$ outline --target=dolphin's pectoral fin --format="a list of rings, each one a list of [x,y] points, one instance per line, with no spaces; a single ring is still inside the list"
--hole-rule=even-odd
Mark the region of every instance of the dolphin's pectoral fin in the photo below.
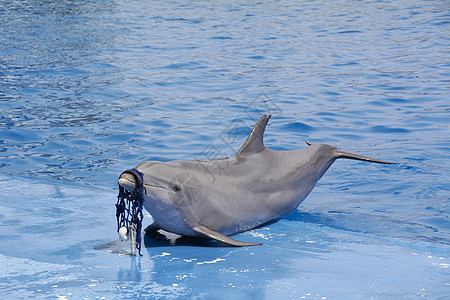
[[[204,226],[199,224],[191,228],[194,230],[210,238],[230,245],[239,247],[250,246],[262,245],[262,243],[256,243],[244,242],[238,241],[222,234],[218,232],[211,230]]]

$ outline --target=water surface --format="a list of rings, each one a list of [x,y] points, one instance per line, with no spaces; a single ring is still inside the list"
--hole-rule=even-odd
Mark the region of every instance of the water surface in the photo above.
[[[0,275],[0,292],[10,298],[129,298],[133,297],[240,298],[310,298],[319,299],[444,297],[450,293],[449,260],[450,239],[448,170],[450,146],[449,111],[449,5],[447,1],[242,1],[233,3],[198,1],[0,1],[0,266],[5,272]],[[305,147],[304,140],[331,144],[353,152],[398,163],[395,167],[338,160],[296,212],[279,222],[238,236],[240,240],[264,242],[264,246],[245,248],[210,247],[190,241],[172,244],[164,238],[146,237],[144,255],[138,260],[112,253],[110,249],[127,248],[116,241],[114,206],[118,174],[142,161],[228,157],[236,153],[256,120],[264,113],[273,114],[265,136],[266,146],[284,151]]]

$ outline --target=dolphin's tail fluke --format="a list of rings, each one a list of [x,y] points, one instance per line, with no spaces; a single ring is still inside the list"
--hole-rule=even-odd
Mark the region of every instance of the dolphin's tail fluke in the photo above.
[[[357,154],[352,153],[344,151],[340,149],[336,148],[336,154],[337,158],[344,158],[358,160],[370,162],[385,164],[394,164],[396,163],[380,160],[371,158]]]
[[[343,158],[350,159],[359,160],[363,161],[370,162],[385,164],[396,164],[396,163],[380,160],[371,158],[357,154],[345,151],[342,150],[336,147],[324,144],[320,144],[323,146],[328,147],[332,152],[331,156],[332,155],[333,159]],[[308,141],[305,141],[309,147],[310,146],[314,144]]]
[[[349,152],[344,151],[336,147],[324,144],[321,144],[322,146],[329,147],[329,149],[332,149],[332,154],[331,154],[334,159],[341,158],[351,159],[377,163],[386,164],[396,164],[396,163],[380,160],[371,158],[357,154]],[[310,146],[314,144],[308,141],[305,141],[309,147]]]

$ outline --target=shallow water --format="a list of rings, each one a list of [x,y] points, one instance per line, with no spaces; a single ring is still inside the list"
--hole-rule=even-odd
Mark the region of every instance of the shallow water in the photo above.
[[[188,2],[128,1],[1,1],[0,6],[0,196],[0,293],[8,298],[129,298],[133,297],[240,298],[314,298],[443,298],[450,293],[449,151],[450,147],[449,111],[449,5],[447,1],[243,1],[238,3],[195,1]],[[236,236],[245,241],[264,242],[264,246],[244,248],[213,247],[210,243],[145,236],[143,258],[132,258],[116,253],[128,247],[117,240],[114,208],[118,174],[142,161],[227,157],[235,154],[255,122],[264,113],[273,114],[265,135],[266,146],[284,151],[305,147],[304,141],[321,142],[376,158],[397,162],[395,166],[376,165],[344,160],[336,162],[297,211],[279,222]]]

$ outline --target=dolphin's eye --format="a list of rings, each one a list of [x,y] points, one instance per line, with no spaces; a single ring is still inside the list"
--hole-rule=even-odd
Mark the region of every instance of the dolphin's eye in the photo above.
[[[173,189],[176,193],[177,192],[181,191],[181,187],[179,185],[175,184],[173,185]]]

